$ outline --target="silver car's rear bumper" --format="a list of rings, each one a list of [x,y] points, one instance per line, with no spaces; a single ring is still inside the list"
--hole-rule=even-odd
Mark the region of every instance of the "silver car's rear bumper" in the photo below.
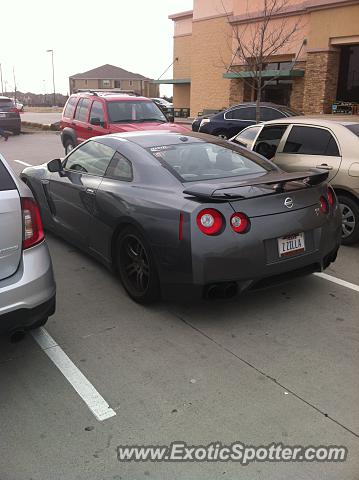
[[[54,309],[54,303],[56,288],[54,279],[51,259],[46,242],[44,240],[42,243],[23,252],[21,261],[17,272],[9,278],[0,281],[0,331],[11,330],[11,322],[14,322],[14,327],[19,328],[19,323],[23,323],[23,327],[30,326],[38,320],[39,311],[44,316],[52,314]]]

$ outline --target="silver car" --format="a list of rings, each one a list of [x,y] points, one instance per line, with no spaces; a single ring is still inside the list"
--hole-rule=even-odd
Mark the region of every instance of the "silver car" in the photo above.
[[[38,207],[29,188],[13,173],[0,153],[0,333],[20,333],[27,329],[38,327],[45,324],[49,316],[55,312],[55,296],[56,290],[51,260],[48,248],[44,238],[44,232]]]

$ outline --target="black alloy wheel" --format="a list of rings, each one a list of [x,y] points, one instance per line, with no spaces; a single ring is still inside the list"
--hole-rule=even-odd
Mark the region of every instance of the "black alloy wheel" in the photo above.
[[[118,240],[117,257],[116,261],[119,274],[124,287],[127,292],[132,299],[139,303],[146,304],[151,303],[159,299],[160,295],[160,285],[156,268],[151,251],[144,237],[134,227],[127,227],[120,235]]]

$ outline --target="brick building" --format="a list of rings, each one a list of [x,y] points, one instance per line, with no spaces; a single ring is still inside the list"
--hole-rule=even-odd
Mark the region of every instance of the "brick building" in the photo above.
[[[107,64],[91,70],[73,75],[69,79],[71,94],[80,89],[103,89],[112,90],[110,89],[122,90],[126,92],[131,92],[148,97],[159,97],[159,84],[154,84],[152,80],[139,74],[133,73],[112,65]]]
[[[286,17],[288,22],[295,22],[300,18],[300,28],[297,37],[271,58],[265,73],[269,77],[275,71],[277,76],[273,81],[269,80],[264,92],[263,100],[288,105],[306,114],[329,113],[334,101],[359,102],[359,2],[351,0],[289,0],[286,9],[273,22],[280,21],[280,17]],[[173,78],[160,82],[173,84],[175,108],[190,108],[192,117],[205,109],[219,109],[244,101],[253,100],[253,91],[243,79],[248,73],[245,65],[232,58],[234,41],[233,25],[238,25],[239,30],[249,23],[260,22],[263,9],[263,0],[194,0],[193,10],[175,14],[169,17],[174,23],[174,57]],[[237,67],[236,72],[226,70],[226,66],[231,64]]]

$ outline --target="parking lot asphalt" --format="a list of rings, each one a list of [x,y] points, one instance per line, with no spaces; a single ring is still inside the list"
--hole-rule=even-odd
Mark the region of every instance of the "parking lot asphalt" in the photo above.
[[[0,426],[0,480],[136,480],[144,478],[180,480],[229,479],[329,479],[356,480],[359,469],[358,344],[359,291],[316,276],[309,276],[278,287],[244,295],[229,301],[163,302],[151,307],[138,306],[129,299],[115,276],[93,260],[63,240],[48,233],[47,237],[53,260],[58,289],[56,313],[49,321],[45,328],[56,344],[55,348],[63,351],[103,398],[115,414],[104,421],[98,421],[76,390],[30,334],[21,343],[11,344],[6,337],[0,339]],[[175,440],[204,445],[217,440],[227,445],[237,441],[253,445],[265,445],[273,442],[291,445],[345,445],[350,451],[345,463],[254,463],[245,467],[232,462],[192,463],[118,462],[116,454],[116,446],[130,444],[169,444]],[[25,163],[36,164],[64,155],[58,134],[48,132],[11,137],[7,143],[0,141],[0,150],[18,174]],[[325,273],[359,286],[359,245],[352,247],[342,247],[337,262]]]

